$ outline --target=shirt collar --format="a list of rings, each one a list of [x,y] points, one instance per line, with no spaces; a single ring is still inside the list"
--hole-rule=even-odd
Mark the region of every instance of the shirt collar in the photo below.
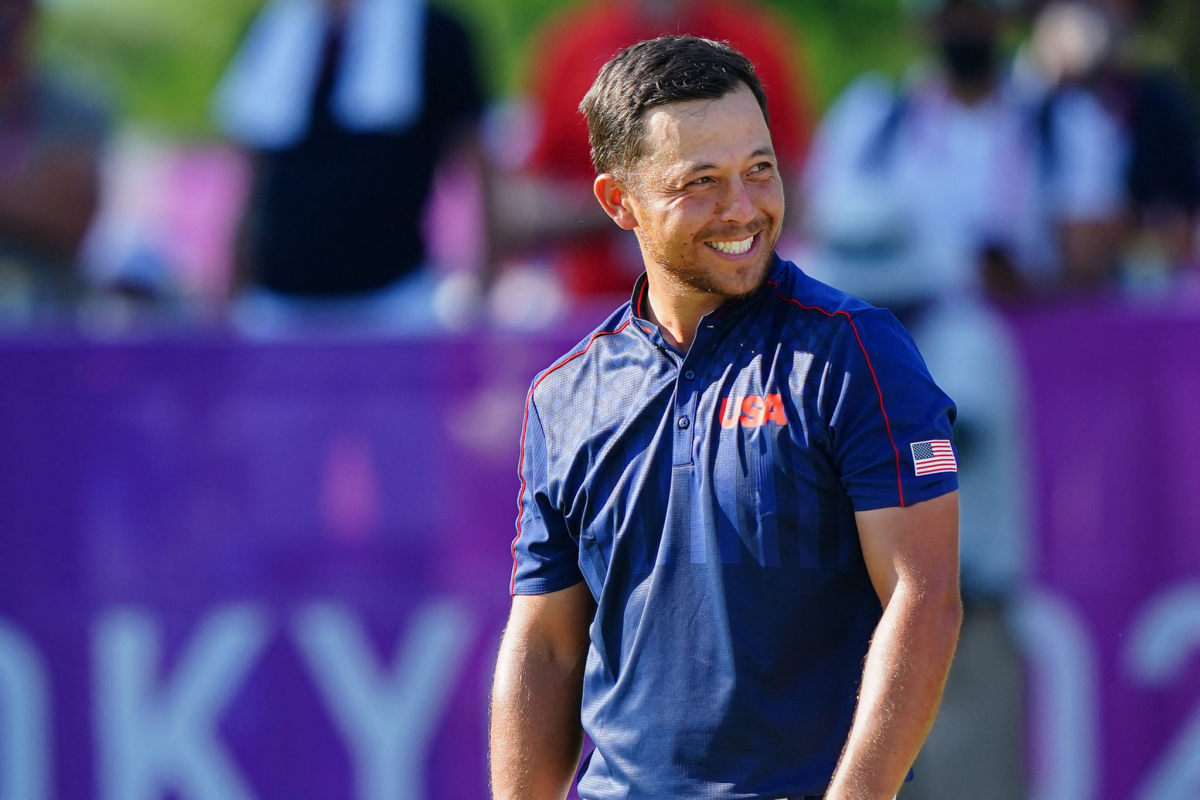
[[[648,292],[648,280],[646,272],[643,272],[635,282],[630,301],[631,315],[636,319],[644,321],[648,321],[645,310],[649,301],[646,296]]]
[[[771,281],[778,284],[783,267],[783,263],[777,253],[773,253],[767,268],[763,285],[756,291],[745,297],[728,299],[716,309],[705,316],[703,320],[724,326],[742,317],[747,311],[756,306],[763,297],[774,291]],[[646,333],[651,333],[646,329],[656,330],[656,326],[649,319],[648,280],[647,275],[644,271],[635,282],[630,301],[630,315]]]

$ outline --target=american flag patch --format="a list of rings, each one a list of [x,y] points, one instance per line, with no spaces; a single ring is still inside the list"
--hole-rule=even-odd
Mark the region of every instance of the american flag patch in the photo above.
[[[910,444],[916,476],[938,473],[957,471],[957,465],[951,442],[947,440],[933,440],[914,443]]]

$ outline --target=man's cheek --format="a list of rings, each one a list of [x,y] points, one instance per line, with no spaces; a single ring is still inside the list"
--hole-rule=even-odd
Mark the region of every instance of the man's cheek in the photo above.
[[[758,185],[750,193],[756,206],[777,216],[782,213],[785,201],[781,183],[776,176]]]

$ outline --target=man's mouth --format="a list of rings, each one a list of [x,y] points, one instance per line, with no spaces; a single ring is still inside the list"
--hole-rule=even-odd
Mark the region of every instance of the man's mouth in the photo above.
[[[750,251],[753,246],[756,233],[744,239],[732,241],[706,241],[705,244],[715,250],[730,255],[741,255]]]

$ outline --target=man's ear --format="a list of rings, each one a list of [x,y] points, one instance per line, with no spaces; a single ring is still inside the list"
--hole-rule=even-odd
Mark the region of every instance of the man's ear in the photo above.
[[[634,214],[630,196],[625,187],[612,173],[602,173],[596,177],[593,188],[596,197],[606,212],[623,230],[634,230],[639,224]]]

